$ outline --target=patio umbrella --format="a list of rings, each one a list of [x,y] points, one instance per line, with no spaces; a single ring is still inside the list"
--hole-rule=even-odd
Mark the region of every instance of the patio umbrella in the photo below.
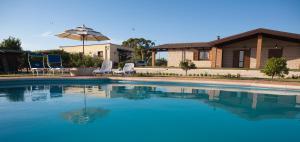
[[[64,31],[64,32],[57,35],[55,35],[61,38],[66,38],[75,40],[79,40],[82,41],[83,45],[83,56],[84,54],[84,42],[87,41],[101,41],[110,40],[110,39],[99,32],[95,31],[91,28],[89,28],[84,25],[83,26],[77,27],[77,28]]]

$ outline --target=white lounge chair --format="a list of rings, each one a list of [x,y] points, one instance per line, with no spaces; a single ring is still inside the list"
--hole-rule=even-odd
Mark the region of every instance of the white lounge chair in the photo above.
[[[94,75],[99,74],[108,74],[112,72],[112,61],[108,60],[104,60],[102,64],[101,68],[99,68],[93,71],[93,73]]]
[[[134,70],[134,63],[126,63],[123,68],[123,69],[118,71],[114,71],[115,74],[133,74],[137,71]]]

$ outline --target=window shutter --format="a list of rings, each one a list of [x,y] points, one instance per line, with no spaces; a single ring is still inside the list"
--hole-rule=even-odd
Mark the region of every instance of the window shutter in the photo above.
[[[193,58],[194,61],[198,61],[199,59],[199,50],[195,50],[197,51],[194,51],[193,55],[194,53]]]

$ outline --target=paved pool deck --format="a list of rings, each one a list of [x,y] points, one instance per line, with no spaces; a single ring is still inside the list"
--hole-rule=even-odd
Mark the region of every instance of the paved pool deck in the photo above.
[[[199,83],[214,84],[235,85],[251,86],[260,87],[264,87],[294,89],[300,89],[300,82],[282,82],[278,81],[258,80],[240,80],[220,79],[214,79],[202,78],[182,77],[123,77],[99,76],[93,77],[95,76],[78,76],[74,77],[68,76],[34,76],[30,77],[26,76],[27,77],[0,77],[0,81],[16,80],[23,79],[75,79],[98,79],[107,78],[115,80],[137,81],[155,81],[174,82],[178,82],[185,83],[183,82],[192,83]]]

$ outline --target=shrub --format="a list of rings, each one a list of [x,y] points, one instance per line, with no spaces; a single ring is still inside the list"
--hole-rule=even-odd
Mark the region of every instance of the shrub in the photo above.
[[[186,61],[181,61],[180,64],[181,70],[182,68],[185,72],[186,77],[187,75],[188,70],[193,69],[197,68],[196,67],[195,65],[192,61],[188,60],[184,60]]]
[[[229,73],[227,75],[228,78],[231,78],[232,75]]]
[[[119,62],[118,64],[118,68],[121,69],[124,67],[125,63],[126,62]]]
[[[261,72],[265,73],[267,75],[272,77],[272,79],[274,78],[274,76],[283,77],[284,77],[284,75],[289,73],[289,69],[287,67],[287,62],[285,58],[271,58],[269,59],[268,59],[266,64],[264,68]]]
[[[293,79],[297,79],[298,77],[298,76],[293,74],[291,78]]]

